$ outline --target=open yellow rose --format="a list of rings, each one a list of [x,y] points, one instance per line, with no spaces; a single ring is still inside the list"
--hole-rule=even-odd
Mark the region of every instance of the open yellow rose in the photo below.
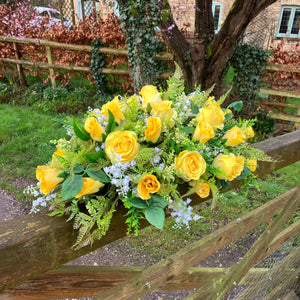
[[[244,168],[244,157],[240,156],[236,156],[233,154],[226,155],[222,154],[219,154],[213,161],[212,165],[213,167],[218,169],[218,171],[215,175],[217,178],[230,181],[234,179],[240,175]]]
[[[175,115],[175,111],[172,109],[171,104],[172,106],[172,101],[169,101],[165,100],[158,103],[156,103],[152,105],[151,115],[156,117],[160,117],[164,122],[169,122],[174,115]]]
[[[93,140],[102,142],[101,141],[103,140],[102,135],[103,134],[105,134],[105,131],[102,126],[98,123],[97,119],[93,117],[89,117],[85,122],[84,128],[90,135]]]
[[[227,146],[235,146],[240,144],[244,142],[245,141],[244,136],[244,135],[241,129],[236,126],[235,126],[225,133],[225,135],[221,138],[227,140],[225,144]]]
[[[47,194],[52,190],[60,183],[65,179],[58,177],[59,174],[63,171],[59,169],[51,166],[38,166],[36,170],[36,178],[40,183],[40,187],[41,191],[45,194]]]
[[[117,130],[110,133],[107,137],[105,141],[105,151],[112,163],[119,161],[123,163],[131,160],[138,155],[140,146],[138,142],[138,139],[135,133],[131,131],[121,131]]]
[[[248,159],[246,163],[246,166],[252,171],[250,172],[255,172],[257,167],[257,160],[255,159]]]
[[[223,122],[225,119],[224,113],[223,112],[220,108],[215,105],[210,105],[207,107],[201,108],[199,111],[198,115],[196,116],[196,120],[201,123],[203,122],[207,122],[214,130],[218,129],[222,129],[224,126]]]
[[[90,194],[97,193],[102,186],[104,186],[104,184],[92,178],[86,177],[87,178],[83,178],[83,186],[81,191],[77,196],[76,194],[75,198],[79,198],[83,196],[84,195]]]
[[[147,141],[152,141],[150,142],[156,143],[158,139],[160,136],[162,128],[162,123],[160,118],[158,117],[149,117],[147,120],[147,128],[145,131],[145,136]]]
[[[196,181],[191,181],[189,184],[194,187],[196,187],[195,193],[201,198],[205,198],[209,196],[210,192],[210,188],[209,184],[204,182],[200,183],[194,182]]]
[[[185,150],[179,153],[178,157],[175,158],[175,166],[179,177],[186,181],[194,180],[198,180],[205,171],[206,169],[206,163],[204,159],[200,154],[198,151],[191,151]]]
[[[106,116],[107,118],[109,115],[108,111],[112,111],[110,112],[114,115],[115,121],[116,123],[120,124],[121,120],[124,120],[125,118],[122,112],[121,108],[121,104],[118,98],[118,96],[116,96],[113,100],[103,105],[101,109],[101,114]]]
[[[250,126],[249,126],[244,129],[242,131],[245,139],[248,139],[254,137],[255,134],[253,128]]]
[[[213,128],[206,122],[198,122],[197,127],[196,125],[195,131],[193,136],[193,140],[196,141],[200,141],[201,144],[204,144],[209,140],[215,136]]]
[[[145,175],[139,182],[138,184],[137,191],[138,196],[142,199],[146,200],[151,198],[151,197],[150,193],[155,193],[159,191],[160,189],[160,184],[155,175]]]
[[[161,98],[160,94],[155,86],[151,85],[147,85],[143,87],[139,93],[142,97],[142,105],[144,109],[147,108],[148,104],[153,105],[151,104],[161,102]]]

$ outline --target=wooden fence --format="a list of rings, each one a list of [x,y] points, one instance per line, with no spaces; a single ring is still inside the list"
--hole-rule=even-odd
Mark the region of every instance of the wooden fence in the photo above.
[[[52,87],[56,87],[54,76],[54,69],[60,69],[70,71],[86,72],[90,72],[90,68],[81,66],[65,65],[53,64],[52,54],[51,53],[51,48],[60,48],[68,50],[82,51],[87,52],[92,52],[92,47],[88,45],[76,45],[45,40],[34,39],[28,38],[20,39],[13,37],[8,37],[0,36],[0,42],[4,42],[13,43],[13,47],[15,51],[15,58],[0,58],[0,62],[16,64],[19,78],[22,85],[25,83],[24,75],[22,70],[22,66],[35,67],[46,69],[49,69],[49,73],[51,81]],[[37,62],[33,62],[28,60],[20,59],[18,48],[18,44],[27,44],[40,46],[44,46],[45,48],[47,59],[47,63]],[[123,49],[118,49],[103,47],[98,52],[111,55],[127,55],[128,51]],[[129,75],[131,70],[127,69],[111,69],[105,68],[101,71],[105,74],[122,75]],[[170,53],[164,53],[161,55],[157,55],[156,58],[160,60],[173,60],[173,55]],[[154,78],[159,79],[166,79],[173,74],[169,73],[163,73],[165,74],[154,75]]]
[[[218,299],[224,294],[228,292],[238,283],[249,284],[249,275],[265,273],[266,268],[251,268],[260,260],[276,250],[283,243],[300,232],[300,219],[279,233],[280,230],[300,204],[300,185],[274,199],[195,242],[164,260],[150,267],[113,267],[61,266],[67,262],[114,241],[126,235],[124,212],[119,208],[112,220],[108,233],[101,240],[94,243],[92,247],[86,247],[76,251],[71,248],[75,240],[71,223],[66,223],[63,218],[51,218],[47,216],[45,211],[15,219],[1,224],[0,231],[0,300],[13,299],[45,299],[96,296],[95,299],[131,299],[137,299],[153,291],[175,289],[185,289],[198,288],[198,290],[186,299]],[[241,261],[229,268],[192,268],[195,264],[209,256],[275,215],[277,216]],[[256,174],[262,176],[284,167],[300,160],[300,130],[294,132],[254,144],[254,147],[262,150],[273,158],[273,162],[260,162]],[[288,270],[289,274],[288,283],[299,274],[299,266]],[[299,246],[295,251],[290,253],[282,262],[295,259],[294,253],[299,253]],[[229,187],[233,188],[239,186],[241,182],[235,180]],[[194,197],[192,204],[199,204],[199,197]],[[273,299],[277,299],[273,292]],[[142,227],[147,225],[143,222]]]

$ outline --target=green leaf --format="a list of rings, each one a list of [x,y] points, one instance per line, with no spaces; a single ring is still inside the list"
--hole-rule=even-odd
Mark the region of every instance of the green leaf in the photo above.
[[[99,161],[96,161],[100,158],[105,159],[105,153],[104,151],[101,151],[93,153],[89,154],[86,154],[86,158],[91,162],[93,163],[97,163]]]
[[[185,126],[187,127],[183,127],[182,130],[184,133],[189,134],[193,134],[195,130],[195,128],[191,126]]]
[[[84,167],[78,164],[76,164],[73,169],[73,173],[78,174],[82,173],[84,171]]]
[[[68,177],[69,175],[70,174],[64,171],[57,176],[57,177],[61,178],[65,178],[64,179]]]
[[[129,202],[132,206],[136,208],[143,209],[148,208],[148,205],[146,201],[138,197],[133,197],[135,198],[131,198],[130,197]]]
[[[152,205],[152,206],[149,207],[145,209],[145,216],[149,223],[158,228],[162,230],[163,228],[165,218],[165,214],[163,208],[160,208],[162,207]]]
[[[153,206],[151,205],[162,207],[160,208],[165,208],[169,203],[169,201],[165,198],[159,195],[152,195],[150,200],[149,201],[149,206]]]
[[[237,112],[241,111],[241,110],[243,106],[243,101],[238,101],[231,103],[228,107],[228,108],[232,108],[236,110]]]
[[[88,176],[97,180],[103,183],[109,183],[110,181],[110,179],[103,170],[98,171],[94,171],[94,170],[92,167],[90,170],[89,168],[86,172]]]
[[[108,110],[109,115],[108,126],[107,125],[106,131],[107,135],[114,130],[115,126],[115,120],[114,116],[110,110]]]
[[[226,190],[229,186],[231,182],[230,181],[220,180],[220,181],[222,188],[222,189]]]
[[[233,115],[232,113],[227,113],[225,116],[225,120],[228,120],[232,119]]]
[[[246,168],[246,165],[241,173],[236,179],[241,180],[246,178],[251,172],[251,170],[247,167]]]
[[[73,127],[75,135],[80,139],[86,141],[90,140],[90,136],[88,132],[85,130],[83,126],[79,124],[78,120],[74,117],[72,117],[73,119]]]
[[[62,200],[65,201],[70,199],[74,197],[81,192],[83,185],[83,177],[79,175],[69,176],[63,183],[62,186]]]

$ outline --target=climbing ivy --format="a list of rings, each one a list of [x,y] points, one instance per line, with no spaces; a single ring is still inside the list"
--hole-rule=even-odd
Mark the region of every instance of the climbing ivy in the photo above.
[[[239,95],[241,100],[249,100],[254,99],[255,91],[258,91],[260,86],[261,77],[263,70],[267,65],[269,56],[269,53],[265,50],[257,46],[247,45],[249,44],[243,44],[235,49],[234,53],[230,61],[235,70],[235,74],[233,80],[233,85],[236,91]]]
[[[144,77],[149,77],[152,79],[153,74],[157,73],[162,67],[162,63],[157,61],[155,58],[156,54],[163,51],[164,45],[159,39],[155,38],[158,29],[157,24],[160,16],[158,4],[156,0],[130,0],[120,7],[120,11],[121,27],[126,38],[126,44],[128,51],[128,59],[133,73],[137,66],[141,66]],[[134,77],[132,73],[130,77]]]
[[[99,49],[103,47],[104,46],[101,40],[102,39],[95,39],[92,44],[92,54],[90,68],[92,75],[93,79],[95,80],[95,84],[97,89],[97,93],[101,95],[106,95],[109,91],[108,92],[108,87],[106,75],[102,72],[103,68],[105,68],[106,64],[105,58],[105,54],[99,52]]]

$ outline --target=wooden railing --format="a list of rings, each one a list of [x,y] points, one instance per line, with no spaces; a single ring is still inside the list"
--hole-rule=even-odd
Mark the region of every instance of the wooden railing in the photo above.
[[[71,248],[75,241],[72,224],[68,223],[62,218],[51,218],[46,215],[46,211],[12,220],[1,224],[0,229],[0,299],[38,299],[67,298],[99,295],[95,299],[137,299],[154,290],[201,288],[198,292],[188,299],[217,299],[216,295],[221,295],[225,293],[241,280],[247,285],[247,274],[264,273],[266,269],[251,269],[255,263],[276,249],[284,242],[300,232],[300,220],[278,233],[279,230],[298,206],[300,201],[300,187],[298,186],[273,200],[208,235],[164,260],[148,268],[140,267],[100,267],[60,266],[67,262],[116,240],[126,235],[124,212],[119,208],[112,220],[109,231],[101,240],[94,243],[92,247],[86,247],[76,251]],[[240,263],[229,269],[223,268],[191,268],[197,263],[270,218],[277,214],[276,220],[259,239]],[[284,167],[300,160],[300,130],[255,144],[252,146],[262,150],[273,158],[273,162],[260,162],[256,174],[262,176]],[[241,182],[235,180],[229,187],[233,188],[239,186]],[[199,203],[199,197],[194,197],[193,204]],[[291,269],[291,276],[295,276],[295,270]],[[143,222],[142,227],[147,225]]]
[[[59,69],[71,71],[86,72],[90,72],[90,68],[81,66],[65,65],[53,64],[52,59],[51,48],[59,48],[67,50],[71,50],[88,52],[92,52],[92,47],[88,45],[76,45],[45,40],[34,39],[30,38],[19,39],[15,37],[10,37],[0,36],[0,42],[7,42],[12,43],[15,51],[16,57],[14,58],[0,58],[0,62],[16,64],[18,68],[18,74],[21,82],[24,81],[24,76],[22,70],[19,66],[39,67],[37,68],[49,69],[50,78],[51,78],[52,87],[56,86],[55,80],[53,76],[54,74],[54,69]],[[17,44],[28,44],[40,46],[45,46],[47,59],[47,63],[29,61],[20,59]],[[119,55],[126,56],[129,51],[122,49],[115,49],[106,47],[102,47],[98,52],[111,55]],[[131,70],[127,69],[111,69],[105,68],[101,71],[105,74],[122,75],[129,75]],[[173,55],[170,53],[165,53],[156,56],[157,59],[162,60],[173,60]],[[167,79],[172,73],[165,73],[163,74],[155,75],[154,78],[159,79]]]

